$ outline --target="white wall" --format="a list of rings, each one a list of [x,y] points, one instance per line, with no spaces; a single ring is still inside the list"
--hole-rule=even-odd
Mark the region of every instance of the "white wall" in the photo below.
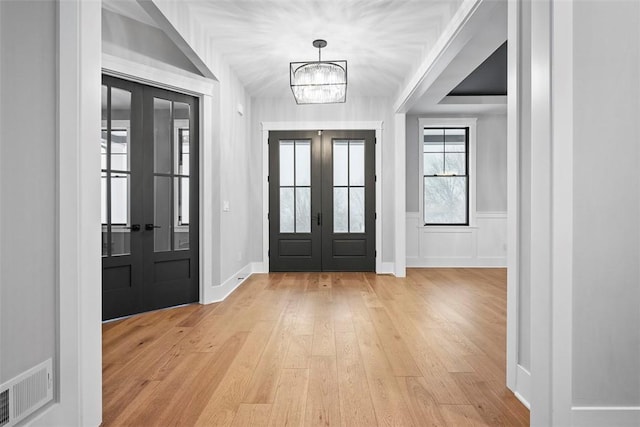
[[[640,84],[640,4],[636,1],[576,2],[574,6],[574,149],[573,305],[573,404],[577,406],[640,406],[640,167]]]
[[[384,121],[382,141],[377,142],[382,145],[382,236],[384,244],[382,251],[382,262],[391,262],[395,259],[393,240],[394,232],[393,181],[394,183],[393,166],[394,153],[393,146],[393,116],[391,108],[391,101],[387,98],[364,98],[348,97],[347,102],[343,104],[317,105],[297,105],[292,97],[277,99],[254,98],[252,104],[251,145],[251,185],[253,189],[251,203],[251,212],[255,215],[262,212],[262,151],[268,148],[262,146],[261,122],[354,121]],[[252,261],[262,261],[262,221],[252,221],[251,231],[252,239]]]
[[[459,266],[463,267],[506,266],[506,197],[507,191],[506,168],[506,115],[477,115],[476,168],[476,199],[477,219],[475,227],[423,227],[419,204],[419,189],[420,133],[417,115],[408,115],[406,120],[407,132],[406,159],[406,197],[407,215],[406,219],[407,267]]]
[[[193,64],[180,50],[162,30],[102,8],[102,52],[139,63],[163,69],[178,69],[201,75]]]
[[[252,142],[250,138],[250,125],[255,122],[252,117],[251,99],[246,93],[242,85],[235,75],[227,66],[217,72],[220,83],[220,166],[219,184],[221,203],[228,201],[230,210],[221,213],[220,226],[221,281],[227,280],[252,261],[252,250],[259,245],[260,237],[251,233],[253,224],[260,221],[259,210],[255,210],[251,196],[255,183],[251,182],[250,166],[253,152]],[[238,105],[243,106],[243,116],[238,113]]]
[[[0,382],[4,382],[25,370],[49,358],[55,358],[56,350],[56,225],[56,116],[57,102],[56,57],[57,43],[56,4],[52,2],[13,2],[1,1],[0,6],[0,278]]]
[[[477,124],[477,145],[476,149],[477,189],[476,198],[477,212],[505,212],[507,208],[507,130],[506,115],[496,115],[480,115]]]

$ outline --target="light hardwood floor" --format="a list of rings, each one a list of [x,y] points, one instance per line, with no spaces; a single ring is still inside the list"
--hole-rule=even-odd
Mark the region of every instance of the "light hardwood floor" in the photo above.
[[[164,426],[404,426],[529,425],[529,412],[505,386],[506,271],[502,269],[409,269],[406,280],[366,273],[285,273],[253,275],[222,303],[205,306],[193,305],[141,315],[103,325],[103,425]]]

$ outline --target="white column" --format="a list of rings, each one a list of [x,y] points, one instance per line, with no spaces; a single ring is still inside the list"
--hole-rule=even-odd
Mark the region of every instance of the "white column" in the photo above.
[[[406,158],[405,154],[406,148],[406,114],[395,114],[394,121],[394,142],[395,146],[394,159],[394,170],[395,174],[394,185],[394,201],[395,207],[394,212],[395,258],[395,267],[394,272],[396,277],[406,277]]]

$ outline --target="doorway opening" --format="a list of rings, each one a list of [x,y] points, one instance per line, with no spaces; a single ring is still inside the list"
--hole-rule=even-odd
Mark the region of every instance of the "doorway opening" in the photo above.
[[[269,271],[375,271],[376,263],[375,142],[375,131],[337,130],[333,131],[273,131],[269,133]]]
[[[102,266],[103,320],[194,302],[199,300],[198,267],[198,99],[190,96],[103,75],[102,84],[101,193],[102,197]]]

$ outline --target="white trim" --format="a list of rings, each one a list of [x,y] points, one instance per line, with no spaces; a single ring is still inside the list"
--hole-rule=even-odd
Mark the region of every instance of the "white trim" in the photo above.
[[[416,268],[446,267],[465,268],[504,268],[506,264],[506,256],[501,253],[503,247],[507,216],[506,212],[495,211],[493,212],[482,212],[477,215],[477,225],[473,227],[465,226],[423,226],[420,212],[406,212],[406,219],[407,228],[406,232],[407,250],[406,262],[407,267]],[[428,247],[443,245],[448,248],[445,256],[440,250],[437,256]]]
[[[262,131],[276,131],[299,130],[374,130],[378,131],[383,129],[383,121],[279,121],[277,122],[262,122]]]
[[[507,101],[508,96],[496,96],[480,95],[464,96],[457,95],[453,96],[447,96],[441,100],[439,104],[444,105],[505,105],[506,107]]]
[[[176,92],[184,93],[198,96],[203,94],[212,96],[216,82],[214,81],[165,64],[162,66],[167,68],[158,68],[104,53],[102,55],[102,72],[105,74],[144,84],[162,88]]]
[[[100,83],[101,15],[100,2],[66,1],[59,0],[58,5],[58,71],[57,198],[57,215],[56,219],[58,308],[55,403],[30,420],[30,425],[99,425],[102,419],[101,302],[101,254],[99,232],[89,233],[85,230],[100,230],[100,145],[85,142],[100,139]]]
[[[435,77],[431,77],[432,74],[440,74],[441,70],[436,66],[442,62],[447,62],[440,67],[445,68],[451,60],[446,58],[448,51],[456,38],[462,33],[468,22],[482,2],[482,0],[465,0],[460,6],[455,14],[445,28],[433,47],[425,58],[400,94],[393,107],[395,112],[406,112],[410,106],[411,101],[420,97],[422,93],[421,89],[427,79],[435,80]]]
[[[395,275],[395,263],[391,262],[382,262],[380,268],[381,269],[375,273],[379,274],[388,274]]]
[[[427,53],[415,73],[411,74],[407,85],[403,87],[393,106],[395,113],[404,113],[418,104],[423,108],[439,104],[446,95],[499,47],[508,38],[505,24],[507,1],[465,0],[444,28],[438,39]]]
[[[506,211],[484,211],[482,212],[476,212],[476,220],[481,219],[508,219],[508,215]]]
[[[220,302],[224,300],[253,274],[254,270],[253,263],[249,263],[229,277],[220,285],[211,287],[210,298],[209,303]]]
[[[518,359],[519,314],[519,217],[519,164],[520,148],[519,107],[520,99],[519,95],[520,51],[520,1],[511,1],[507,3],[508,11],[508,64],[507,128],[507,320],[506,343],[506,386],[513,391],[516,391]]]
[[[425,118],[423,117],[418,120],[419,125],[418,136],[422,136],[424,127],[469,127],[469,133],[468,156],[469,167],[468,174],[469,184],[468,205],[469,213],[469,225],[460,227],[475,227],[477,215],[476,208],[476,191],[477,187],[476,172],[476,156],[477,118]],[[419,207],[420,217],[423,218],[424,201],[423,200],[423,168],[422,154],[423,146],[419,142],[417,155],[420,160],[419,163],[418,179],[419,201]],[[449,228],[449,225],[434,225],[433,227]]]
[[[551,101],[551,174],[553,178],[552,185],[551,218],[553,231],[551,243],[552,262],[551,283],[552,319],[550,337],[552,352],[549,356],[553,374],[549,392],[552,397],[552,425],[585,424],[583,421],[573,418],[570,409],[573,399],[572,383],[573,369],[573,218],[574,175],[573,170],[574,121],[573,116],[573,84],[565,84],[574,80],[573,65],[574,60],[573,47],[573,2],[555,2],[551,6],[551,31],[553,35],[551,50]],[[607,424],[612,425],[616,417],[612,417],[600,425]],[[637,412],[634,425],[639,425]]]
[[[586,427],[600,427],[604,426],[615,427],[637,427],[640,423],[640,407],[636,406],[626,407],[622,406],[618,407],[580,407],[576,406],[571,408],[570,419],[573,426]]]
[[[216,204],[214,170],[216,166],[213,140],[214,130],[213,120],[215,107],[214,96],[208,95],[202,95],[200,99],[199,118],[200,129],[199,140],[199,254],[200,292],[200,304],[207,304],[213,302],[213,292],[211,288],[216,282],[215,272],[217,267],[219,273],[219,264],[214,264],[214,259],[219,259],[216,255],[216,243],[219,239],[219,225],[219,220],[214,216],[218,214],[218,209],[214,208]]]
[[[394,215],[395,255],[394,259],[395,263],[394,273],[396,277],[406,277],[406,218],[405,214],[406,208],[406,115],[401,113],[396,113],[394,119],[394,188],[395,204]]]
[[[530,403],[533,409],[531,416],[531,425],[553,425],[554,401],[555,397],[552,392],[552,383],[554,376],[554,368],[552,364],[553,297],[552,268],[552,200],[551,196],[553,181],[551,164],[553,157],[551,110],[552,106],[551,87],[552,18],[551,11],[552,0],[539,0],[531,3],[531,177],[531,206],[536,208],[531,209],[531,240],[530,249],[531,271],[530,275],[531,291],[531,369],[532,374]]]
[[[481,263],[475,263],[470,260],[470,258],[462,258],[445,257],[437,258],[433,257],[428,260],[421,260],[417,258],[411,258],[407,257],[407,268],[472,268],[476,269],[493,268],[505,268],[504,263],[504,258],[483,258]]]
[[[262,174],[263,216],[262,225],[263,247],[262,271],[268,271],[269,261],[268,253],[269,249],[269,223],[267,218],[269,210],[269,186],[267,181],[269,172],[269,160],[268,139],[270,131],[297,130],[374,130],[377,143],[375,144],[376,166],[376,210],[377,214],[376,223],[376,249],[377,253],[376,262],[376,273],[382,270],[382,199],[382,169],[381,171],[383,121],[302,121],[300,122],[262,122]]]
[[[530,405],[531,381],[531,373],[526,369],[520,365],[517,365],[516,383],[514,393],[517,398],[529,409],[531,409]]]
[[[267,266],[262,262],[252,262],[251,265],[251,269],[252,273],[268,273],[268,264]]]

